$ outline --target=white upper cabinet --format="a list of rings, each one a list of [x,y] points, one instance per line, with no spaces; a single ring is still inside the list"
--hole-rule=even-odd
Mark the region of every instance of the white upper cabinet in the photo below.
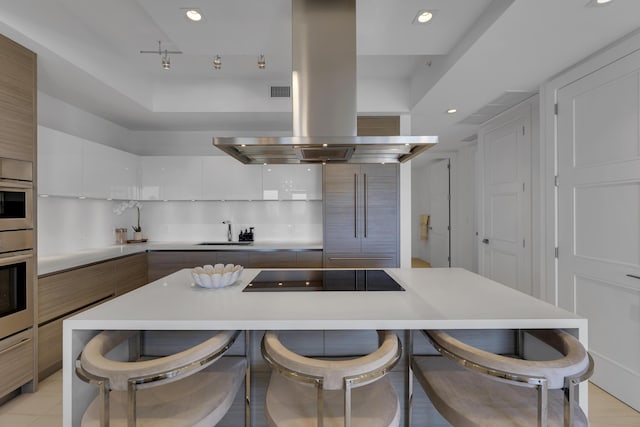
[[[141,158],[141,200],[202,200],[202,158],[190,156],[147,156]]]
[[[315,164],[305,165],[292,164],[290,165],[262,165],[263,200],[322,200],[322,166]]]
[[[230,157],[226,156],[210,156],[202,158],[202,198],[205,200],[262,200],[262,165],[245,165]]]
[[[82,195],[82,180],[83,160],[82,156],[84,140],[71,135],[38,125],[38,150],[37,154],[38,160],[37,164],[38,172],[38,194],[42,195],[65,196],[72,196],[77,197]]]
[[[83,195],[87,197],[128,200],[138,198],[138,185],[137,178],[138,156],[107,146],[85,140],[83,154]]]

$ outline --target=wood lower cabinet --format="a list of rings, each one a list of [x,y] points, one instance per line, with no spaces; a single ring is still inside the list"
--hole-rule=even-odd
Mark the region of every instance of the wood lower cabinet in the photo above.
[[[285,250],[263,251],[258,250],[250,251],[237,250],[239,251],[152,251],[148,253],[148,275],[149,281],[153,281],[184,268],[191,268],[208,264],[213,265],[217,263],[226,264],[238,264],[248,268],[322,268],[322,250]]]
[[[142,253],[115,260],[109,263],[113,269],[113,280],[115,283],[115,295],[120,296],[145,284],[148,283],[147,270],[148,272],[147,253]]]
[[[38,375],[40,380],[61,368],[62,361],[62,324],[63,320],[116,296],[123,294],[147,283],[147,255],[143,253],[107,261],[58,273],[43,276],[38,279]]]
[[[324,165],[324,195],[324,267],[399,267],[399,182],[397,165],[348,165]]]
[[[20,387],[33,379],[34,361],[33,329],[31,328],[0,341],[0,397],[5,395]]]
[[[173,273],[181,269],[207,265],[214,265],[218,263],[227,264],[237,264],[247,266],[248,257],[246,252],[242,251],[152,251],[148,253],[148,277],[149,281],[153,281]]]

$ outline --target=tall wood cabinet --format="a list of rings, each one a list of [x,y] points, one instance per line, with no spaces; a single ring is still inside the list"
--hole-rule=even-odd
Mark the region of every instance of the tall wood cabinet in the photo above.
[[[323,189],[324,211],[324,267],[399,267],[399,170],[397,165],[365,164],[336,164],[324,166]]]
[[[23,47],[4,36],[0,35],[0,61],[3,65],[0,75],[0,157],[15,159],[33,162],[35,158],[36,111],[36,98],[37,94],[36,83],[36,55],[31,51]]]

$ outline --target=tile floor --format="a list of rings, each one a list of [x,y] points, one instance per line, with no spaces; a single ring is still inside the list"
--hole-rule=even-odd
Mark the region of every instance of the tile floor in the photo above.
[[[23,394],[0,406],[0,427],[57,427],[62,426],[62,371],[58,371],[43,381],[40,385],[37,393],[31,394]],[[640,413],[622,403],[591,383],[589,387],[590,399],[590,407],[589,416],[591,427],[640,427]]]
[[[47,378],[39,384],[37,393],[28,393],[22,394],[0,406],[0,426],[5,427],[62,427],[62,371],[60,370]]]

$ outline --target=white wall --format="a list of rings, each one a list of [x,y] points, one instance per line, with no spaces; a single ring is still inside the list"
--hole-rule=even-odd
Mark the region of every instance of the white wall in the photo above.
[[[48,256],[62,254],[85,249],[103,247],[113,245],[115,240],[114,229],[118,227],[127,227],[132,234],[130,226],[136,223],[135,211],[128,210],[119,217],[112,212],[117,203],[112,201],[69,198],[48,197],[38,199],[38,256]]]
[[[38,92],[38,125],[53,129],[105,145],[111,146],[126,151],[132,152],[129,144],[131,136],[131,131],[102,118],[41,92]]]
[[[475,185],[476,179],[476,146],[474,144],[458,150],[452,164],[451,174],[453,191],[452,202],[452,266],[461,267],[474,272],[478,272],[478,262],[477,249],[478,239],[476,235],[476,189]]]
[[[277,241],[308,243],[322,243],[322,201],[268,201],[250,202],[246,201],[230,202],[209,201],[187,202],[159,202],[142,202],[141,223],[144,238],[159,242],[168,241],[177,242],[226,241],[227,226],[222,224],[222,220],[232,220],[233,240],[238,240],[239,230],[254,226],[255,241],[263,243]],[[40,256],[49,256],[114,245],[115,239],[114,228],[128,228],[129,238],[133,238],[132,226],[137,222],[136,209],[128,209],[118,216],[113,210],[122,202],[101,200],[53,197],[39,198],[38,215],[38,247]]]
[[[239,229],[245,229],[251,226],[256,227],[254,233],[256,242],[322,242],[322,201],[231,201],[159,202],[143,202],[142,217],[143,236],[155,241],[185,241],[196,242],[210,240],[224,242],[227,238],[227,226],[221,222],[229,219],[232,223],[233,240],[238,240]]]

